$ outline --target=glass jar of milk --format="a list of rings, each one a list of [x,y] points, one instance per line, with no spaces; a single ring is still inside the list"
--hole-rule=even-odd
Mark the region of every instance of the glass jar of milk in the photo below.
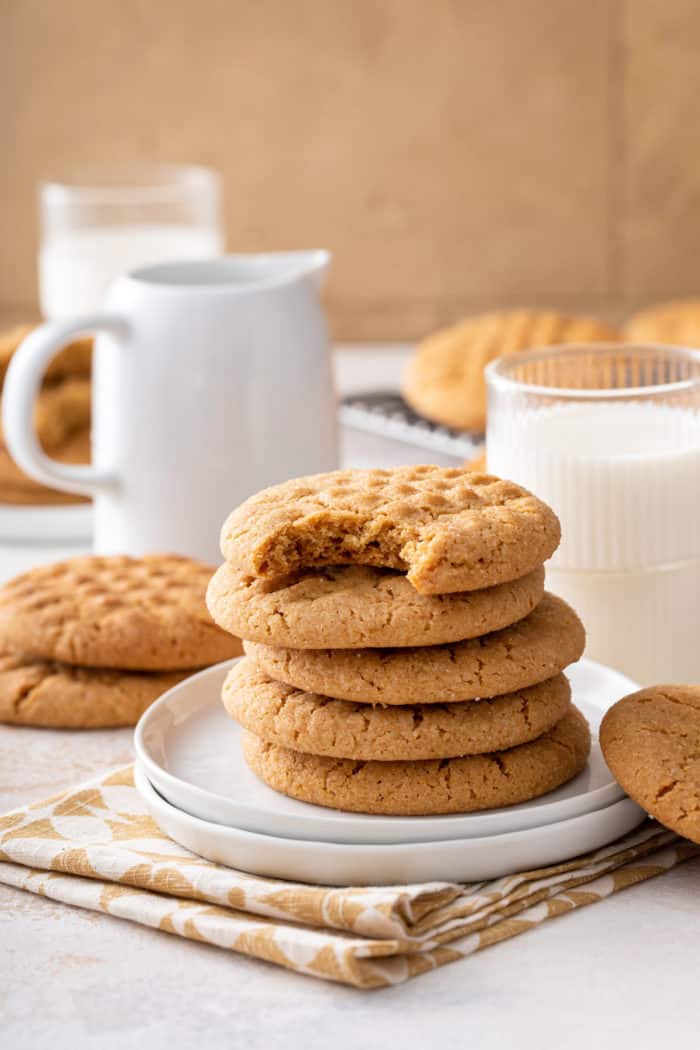
[[[142,169],[113,169],[89,173],[73,180],[43,183],[39,189],[41,239],[38,262],[40,307],[46,319],[57,320],[100,309],[107,289],[115,278],[133,268],[161,262],[212,258],[222,254],[225,246],[222,225],[220,179],[215,172],[198,166],[161,166]]]
[[[486,371],[488,390],[487,458],[489,471],[523,484],[555,509],[562,522],[562,542],[547,568],[547,587],[564,598],[579,612],[588,632],[588,656],[621,670],[643,684],[700,681],[700,352],[674,347],[611,344],[557,347],[511,355],[490,363]]]

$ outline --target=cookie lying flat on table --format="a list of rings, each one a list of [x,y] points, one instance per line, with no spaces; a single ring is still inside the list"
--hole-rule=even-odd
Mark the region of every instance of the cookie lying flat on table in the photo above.
[[[427,418],[454,428],[484,433],[486,418],[486,391],[483,368],[493,359],[515,351],[569,343],[618,341],[620,336],[617,330],[590,317],[571,317],[549,311],[518,310],[469,317],[451,327],[433,334],[420,344],[408,365],[403,386],[404,396],[414,409]]]
[[[624,327],[624,337],[630,341],[700,347],[700,299],[690,299],[662,303],[641,311],[629,318]]]
[[[20,656],[0,656],[0,722],[31,727],[66,729],[114,728],[135,725],[143,712],[162,694],[187,677],[187,673],[145,673],[73,667],[53,662],[30,661]]]
[[[534,685],[553,677],[581,656],[585,645],[585,632],[577,614],[562,600],[547,593],[530,615],[516,624],[482,637],[446,645],[400,649],[322,650],[297,650],[244,642],[245,652],[272,678],[302,690],[336,698],[371,704],[405,704],[457,702],[501,695]]]
[[[222,528],[221,547],[225,559],[246,575],[273,579],[303,568],[343,564],[365,564],[407,572],[408,581],[421,593],[431,595],[479,589],[524,576],[543,563],[556,549],[561,534],[558,519],[550,508],[518,485],[487,475],[472,474],[460,468],[413,466],[382,470],[346,470],[295,479],[259,492],[233,511]]]
[[[420,815],[469,812],[515,804],[543,795],[576,776],[585,766],[590,749],[590,734],[585,718],[573,707],[552,729],[532,742],[492,754],[418,762],[366,762],[317,756],[279,747],[247,732],[243,735],[243,752],[247,763],[256,775],[275,790],[302,801],[341,810],[388,815]]]
[[[213,624],[205,606],[205,592],[212,568],[191,559],[172,555],[150,555],[139,559],[125,556],[84,556],[31,570],[0,587],[0,651],[19,652],[34,659],[53,660],[82,666],[161,671],[200,668],[240,654],[240,642]]]
[[[221,698],[229,715],[260,738],[283,747],[316,755],[362,760],[421,760],[478,754],[514,747],[534,739],[552,728],[566,713],[570,705],[570,687],[564,674],[525,690],[493,699],[462,703],[385,707],[351,703],[297,690],[293,687],[274,681],[248,659],[243,659],[228,673]]]
[[[302,571],[271,581],[244,575],[225,562],[212,577],[207,594],[208,607],[216,623],[236,636],[277,646],[304,649],[329,648],[398,647],[440,644],[478,636],[505,627],[529,615],[544,594],[544,571],[541,566],[520,579],[481,590],[434,596],[420,595],[403,574],[368,566],[340,566]]]
[[[600,729],[600,744],[608,766],[624,790],[649,813],[666,826],[695,842],[700,844],[700,686],[680,685],[658,685],[628,695],[611,707],[603,719]]]

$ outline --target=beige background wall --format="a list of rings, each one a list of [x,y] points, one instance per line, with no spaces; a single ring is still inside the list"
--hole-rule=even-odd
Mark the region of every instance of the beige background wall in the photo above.
[[[0,115],[3,156],[0,165],[0,311],[35,310],[35,181],[69,164],[145,161],[196,161],[218,167],[225,175],[229,244],[233,250],[324,245],[336,253],[327,301],[338,338],[410,339],[466,311],[527,302],[619,315],[631,306],[657,298],[700,291],[700,4],[691,0],[0,0]]]

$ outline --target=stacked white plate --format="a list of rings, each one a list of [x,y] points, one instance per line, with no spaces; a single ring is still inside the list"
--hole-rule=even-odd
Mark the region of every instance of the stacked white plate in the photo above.
[[[65,543],[88,543],[92,534],[93,512],[90,504],[56,505],[18,505],[0,504],[0,541],[26,544]]]
[[[192,676],[160,698],[142,717],[134,734],[137,757],[136,784],[153,818],[170,838],[207,859],[259,875],[329,885],[402,884],[432,881],[473,882],[556,863],[601,847],[638,825],[646,816],[623,792],[608,770],[597,743],[597,728],[604,711],[615,701],[638,686],[615,671],[586,659],[568,669],[574,701],[590,721],[594,742],[588,767],[570,783],[531,802],[479,813],[433,817],[387,817],[340,812],[292,800],[269,789],[249,771],[241,755],[239,727],[226,714],[219,699],[224,678],[235,661],[223,663]]]

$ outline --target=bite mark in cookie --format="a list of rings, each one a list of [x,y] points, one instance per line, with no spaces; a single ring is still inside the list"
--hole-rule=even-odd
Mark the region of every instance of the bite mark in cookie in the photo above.
[[[300,478],[263,490],[240,505],[225,522],[220,539],[224,558],[250,577],[275,578],[303,568],[345,564],[369,565],[402,571],[419,593],[430,595],[479,589],[525,576],[552,555],[560,539],[560,527],[555,512],[520,486],[486,474],[472,474],[460,468],[413,466],[382,470],[348,470]]]

